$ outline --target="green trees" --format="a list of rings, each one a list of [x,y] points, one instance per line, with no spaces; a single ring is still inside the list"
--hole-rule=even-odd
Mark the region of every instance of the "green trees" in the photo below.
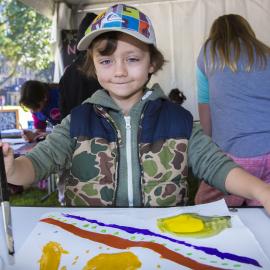
[[[50,47],[50,37],[51,21],[47,18],[35,12],[35,11],[16,0],[0,0],[0,56],[5,60],[5,64],[8,70],[8,74],[4,79],[0,80],[0,86],[9,79],[16,74],[17,67],[20,66],[28,67],[35,71],[40,71],[46,69],[52,60],[52,57]]]

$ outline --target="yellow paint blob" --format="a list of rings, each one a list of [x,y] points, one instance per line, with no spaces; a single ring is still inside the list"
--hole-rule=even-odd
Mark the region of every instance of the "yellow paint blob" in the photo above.
[[[50,241],[44,246],[42,251],[42,255],[39,261],[40,265],[40,270],[58,270],[60,263],[62,253],[63,254],[68,254],[68,251],[64,250],[60,244],[56,242]]]
[[[187,214],[182,214],[184,215],[180,215],[171,217],[164,219],[163,224],[164,228],[168,231],[174,232],[177,233],[185,233],[196,232],[201,231],[204,227],[204,223],[200,219]]]
[[[204,216],[194,213],[186,213],[182,214],[165,218],[161,218],[157,220],[157,225],[162,232],[167,232],[176,236],[191,237],[199,238],[208,237],[215,235],[219,233],[223,230],[231,227],[230,216]]]
[[[131,252],[121,252],[123,253],[107,254],[103,253],[96,256],[89,260],[82,270],[134,270],[138,269],[141,267],[141,263],[136,255]]]

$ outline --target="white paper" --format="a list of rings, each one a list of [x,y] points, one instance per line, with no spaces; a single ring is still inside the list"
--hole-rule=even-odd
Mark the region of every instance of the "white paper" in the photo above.
[[[197,239],[189,237],[181,238],[166,233],[162,233],[156,225],[156,219],[162,218],[184,213],[194,213],[211,216],[216,215],[231,215],[224,201],[219,201],[214,203],[187,207],[159,208],[145,209],[146,208],[134,209],[102,209],[75,211],[71,209],[63,209],[62,213],[57,212],[44,215],[41,219],[51,218],[61,223],[70,224],[84,231],[105,235],[108,238],[113,235],[125,240],[126,239],[133,241],[132,243],[155,241],[158,245],[165,245],[166,249],[172,251],[200,264],[202,268],[195,269],[210,269],[210,266],[220,269],[240,269],[244,270],[265,269],[270,270],[270,263],[254,236],[236,215],[231,216],[232,228],[226,229],[217,235],[212,237]],[[98,241],[86,239],[57,226],[40,221],[29,236],[19,252],[16,255],[16,265],[10,269],[30,270],[40,269],[39,261],[42,255],[42,249],[48,242],[52,241],[61,244],[64,250],[68,251],[68,254],[62,254],[59,270],[64,269],[83,269],[87,262],[99,254],[103,253],[110,254],[128,251],[136,255],[142,264],[141,269],[149,270],[154,269],[174,270],[179,269],[193,269],[184,266],[169,259],[164,259],[158,252],[154,251],[150,248],[140,247],[131,247],[127,249],[116,248]],[[125,227],[148,230],[153,235],[146,235],[142,233],[133,234],[126,230],[120,229]],[[213,256],[202,250],[198,249],[198,247],[207,247],[213,250],[217,250]],[[228,258],[222,259],[220,253]],[[238,259],[228,259],[233,257]],[[251,261],[247,263],[247,258]],[[260,265],[256,267],[256,262]],[[177,239],[178,243],[173,242]],[[64,215],[72,215],[72,217]]]

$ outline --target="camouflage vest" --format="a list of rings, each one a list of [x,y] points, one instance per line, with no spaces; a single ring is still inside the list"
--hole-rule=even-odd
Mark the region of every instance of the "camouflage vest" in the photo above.
[[[166,100],[159,99],[147,103],[141,118],[140,128],[138,132],[139,140],[138,153],[141,170],[141,178],[142,206],[168,206],[185,205],[187,201],[187,176],[188,172],[187,155],[187,144],[192,131],[192,124],[193,120],[190,113],[177,104],[173,104]],[[118,179],[118,168],[119,154],[118,147],[121,141],[120,133],[113,120],[104,108],[87,103],[72,111],[70,128],[71,136],[77,139],[77,144],[73,156],[71,169],[65,184],[65,199],[67,205],[82,206],[114,206]]]

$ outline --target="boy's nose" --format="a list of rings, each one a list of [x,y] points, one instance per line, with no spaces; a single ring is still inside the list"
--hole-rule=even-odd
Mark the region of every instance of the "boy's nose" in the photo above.
[[[124,62],[122,61],[118,61],[117,63],[116,61],[115,68],[115,76],[126,76],[127,74],[127,68]]]

